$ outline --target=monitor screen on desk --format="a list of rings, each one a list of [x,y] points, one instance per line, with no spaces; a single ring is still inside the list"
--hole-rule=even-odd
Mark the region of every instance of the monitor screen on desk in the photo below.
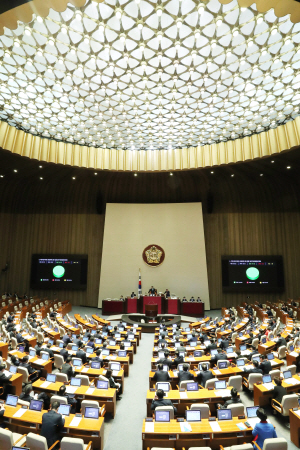
[[[74,367],[80,367],[82,364],[82,360],[80,359],[76,359],[74,358],[72,363]]]
[[[106,328],[108,328],[108,330],[112,330],[113,328],[114,327],[110,325]]]
[[[97,331],[95,330],[91,330],[91,334],[93,335],[96,334]],[[94,324],[94,321],[89,322],[92,324]]]
[[[284,379],[292,378],[292,374],[290,370],[286,370],[288,371],[283,372]]]
[[[192,347],[196,347],[198,345],[197,341],[192,341],[188,344]]]
[[[212,357],[213,356],[217,354],[218,354],[218,350],[217,349],[212,349],[210,352]]]
[[[19,346],[18,348],[19,352],[23,353],[25,349],[25,347],[23,346]]]
[[[97,380],[97,389],[103,389],[107,390],[108,388],[108,381],[101,380]]]
[[[115,333],[114,337],[117,339],[121,338],[121,334],[119,333]]]
[[[70,414],[71,405],[65,404],[60,404],[58,411],[58,413],[59,413],[65,416],[69,416]]]
[[[228,347],[226,351],[227,354],[235,353],[234,352],[232,347]]]
[[[161,389],[165,392],[169,392],[170,388],[170,387],[169,383],[159,382],[156,383],[156,387],[157,389]]]
[[[242,337],[243,336],[243,332],[239,332],[239,337]]]
[[[102,334],[105,338],[108,334],[108,332],[104,332],[103,330]]]
[[[59,331],[57,327],[55,327],[54,330],[56,332],[58,332]]]
[[[118,353],[118,357],[126,357],[127,355],[127,351],[125,350],[119,350]]]
[[[158,422],[170,422],[170,411],[155,411],[155,421]]]
[[[267,338],[266,337],[262,337],[261,342],[263,344],[265,344],[267,342]]]
[[[111,370],[118,371],[122,370],[121,369],[121,364],[118,362],[111,362],[110,366]]]
[[[289,351],[292,352],[294,351],[294,347],[292,344],[289,348]]]
[[[47,376],[46,381],[48,382],[55,383],[56,381],[56,375],[54,374],[47,374]]]
[[[255,361],[260,362],[260,356],[253,356],[252,359],[252,361]]]
[[[184,357],[185,357],[185,352],[183,351],[184,352],[179,352],[179,356]]]
[[[225,380],[221,380],[219,381],[215,381],[215,389],[226,389],[226,382]]]
[[[135,335],[131,333],[128,334],[128,339],[135,339]]]
[[[247,350],[247,346],[245,345],[241,345],[240,347],[240,351],[244,351]]]
[[[31,400],[29,408],[29,410],[40,411],[42,410],[43,405],[43,401],[37,400]]]
[[[201,350],[195,350],[194,353],[194,357],[201,357],[202,353]]]
[[[182,371],[183,371],[183,363],[179,364],[178,363],[177,370]]]
[[[181,343],[179,342],[175,342],[174,347],[175,345],[175,349],[176,348],[181,346]]]
[[[73,344],[71,350],[77,352],[78,350],[78,346],[74,345]]]
[[[48,361],[50,357],[49,353],[42,353],[41,358],[46,361]]]
[[[31,450],[27,447],[22,447],[14,446],[13,445],[12,450]]]
[[[49,339],[48,342],[49,345],[50,343],[51,347],[54,343],[55,342],[51,339]]]
[[[256,418],[257,416],[257,411],[259,408],[259,406],[254,406],[250,407],[246,407],[247,418]]]
[[[80,387],[81,385],[82,380],[80,378],[72,377],[70,383],[71,387],[72,386]]]
[[[15,407],[17,404],[18,398],[19,397],[14,395],[8,394],[6,398],[6,405]]]
[[[102,352],[101,350],[102,355],[107,356],[109,356],[110,352],[110,350],[108,349],[102,349]]]
[[[112,339],[109,340],[109,345],[111,346],[115,346],[116,345],[116,341]]]
[[[92,354],[94,351],[95,350],[91,347],[87,347],[86,349],[86,353],[88,354]]]
[[[86,418],[99,419],[99,408],[91,407],[86,407],[84,417]]]
[[[163,365],[163,371],[164,371],[168,372],[169,368],[169,366],[167,365]]]
[[[274,358],[274,354],[273,353],[269,353],[268,355],[267,353],[267,359],[269,360],[273,360]]]
[[[267,374],[268,375],[264,375],[263,378],[263,383],[271,383],[272,381],[271,375]]]
[[[101,344],[102,343],[102,339],[95,339],[95,343],[97,344]]]
[[[92,361],[91,364],[91,368],[94,369],[100,369],[100,364],[102,364],[98,361]]]
[[[84,337],[82,338],[83,342],[88,342],[88,337]]]
[[[190,328],[188,327],[186,327],[185,330],[185,332],[190,332]]]
[[[186,421],[189,422],[197,422],[201,421],[201,411],[199,410],[187,410],[185,411],[186,415]]]
[[[244,359],[239,359],[236,361],[237,367],[245,366],[245,362]]]
[[[232,420],[232,413],[231,409],[218,409],[217,412],[217,416],[218,420]]]
[[[64,345],[63,342],[60,342],[59,344],[59,348],[63,348]]]
[[[186,384],[186,390],[189,391],[198,391],[199,389],[198,383],[196,382],[190,382]]]
[[[228,362],[226,361],[221,361],[220,363],[219,361],[218,368],[221,369],[227,369],[228,366]]]
[[[121,333],[122,332],[124,331],[124,327],[123,326],[119,326],[118,329]]]
[[[17,373],[17,366],[11,365],[9,371],[10,373],[15,374]]]
[[[186,338],[187,336],[187,339],[191,339],[193,337],[192,334],[187,334]]]
[[[131,343],[127,341],[123,341],[124,345],[124,347],[130,347],[131,345]]]

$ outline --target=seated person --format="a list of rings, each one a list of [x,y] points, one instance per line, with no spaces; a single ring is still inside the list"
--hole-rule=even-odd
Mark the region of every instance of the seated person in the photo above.
[[[195,299],[193,295],[190,299],[190,302],[195,302]]]
[[[44,347],[43,350],[44,351],[48,353],[49,353],[50,358],[54,358],[54,354],[52,350],[51,349],[51,344],[48,343],[45,349]]]
[[[48,447],[49,448],[57,441],[61,441],[61,433],[64,427],[64,421],[61,414],[58,413],[58,411],[60,404],[58,401],[54,401],[51,406],[51,410],[43,414],[42,419],[42,423],[40,435],[46,438]],[[58,448],[57,446],[54,448]]]
[[[156,290],[152,285],[148,292],[149,295],[156,295],[157,290]]]
[[[194,380],[194,376],[193,375],[188,369],[189,368],[188,364],[183,364],[183,369],[181,372],[180,370],[178,375],[179,379],[179,384],[182,381],[190,380]]]
[[[207,381],[214,378],[213,373],[209,370],[208,369],[208,364],[206,363],[204,363],[201,365],[202,371],[199,372],[197,376],[197,380],[200,385],[205,388],[206,381]]]
[[[273,391],[273,399],[274,399],[281,404],[283,396],[288,394],[286,389],[282,386],[282,381],[279,377],[275,377],[274,380],[274,381],[276,385]]]
[[[73,370],[72,363],[72,358],[69,356],[68,356],[65,362],[62,366],[61,373],[63,373],[67,375],[69,381],[72,377],[76,376],[75,375],[75,371]]]
[[[131,294],[131,298],[135,298],[136,296],[136,295],[133,291]]]
[[[173,362],[175,365],[177,369],[178,365],[178,364],[182,364],[184,362],[184,358],[183,356],[179,356],[179,352],[177,349],[175,352],[175,358]]]
[[[230,343],[228,339],[226,337],[222,339],[219,345],[219,347],[223,350],[224,350],[229,347]]]
[[[24,391],[20,394],[19,399],[27,402],[31,402],[32,398],[33,399],[33,394],[34,394],[31,383],[25,386]],[[31,393],[32,395],[30,395]]]
[[[255,425],[254,430],[253,428],[252,434],[256,443],[261,449],[263,448],[264,440],[270,438],[276,438],[277,436],[274,426],[270,423],[267,422],[267,415],[262,407],[257,410],[257,416],[261,421]],[[254,448],[258,448],[255,446],[254,444]]]
[[[182,298],[182,302],[187,302],[187,300],[185,296]]]
[[[153,379],[156,382],[161,382],[168,381],[171,379],[168,373],[168,372],[163,370],[163,364],[159,363],[157,367],[157,371],[156,371],[154,376]]]
[[[13,375],[11,374],[7,376],[6,376],[4,372],[6,367],[5,364],[0,364],[0,387],[2,387],[4,388],[4,392],[1,398],[6,398],[7,394],[10,393],[10,387],[8,384],[10,379]]]
[[[35,374],[33,373],[36,372],[34,377],[30,380],[32,381],[36,381],[40,376],[41,372],[40,370],[36,370],[30,365],[28,356],[24,356],[21,361],[19,367],[23,367],[27,369],[29,375]]]
[[[172,406],[175,414],[177,412],[177,408],[173,405],[172,401],[168,399],[164,399],[164,392],[162,389],[158,389],[154,398],[152,401],[151,408],[151,410],[155,410],[156,407],[161,406]]]
[[[87,346],[92,347],[94,350],[95,346],[94,337],[92,336],[90,336],[89,341],[87,344]]]
[[[239,394],[236,388],[232,388],[231,391],[231,399],[226,401],[225,402],[223,405],[219,405],[219,408],[221,409],[225,409],[229,406],[228,405],[239,403],[243,403],[242,402],[240,398]]]
[[[66,350],[67,344],[65,343],[64,342],[63,347],[60,351],[60,355],[64,358],[64,362],[65,362],[69,355],[68,351]]]
[[[170,292],[167,288],[164,293],[165,297],[168,298],[170,297]]]
[[[102,358],[100,357],[101,353],[101,350],[99,349],[97,349],[95,353],[97,355],[90,360],[93,361],[100,362],[100,367],[103,367],[104,363]],[[121,345],[120,348],[121,350]]]
[[[168,365],[169,369],[171,368],[172,364],[172,360],[170,359],[168,359],[169,354],[170,353],[165,351],[164,354],[164,358],[162,358],[158,360],[158,364],[167,365]]]
[[[56,395],[61,397],[65,397],[66,398],[69,405],[71,405],[71,414],[75,414],[76,413],[76,409],[77,401],[75,398],[71,398],[66,391],[66,387],[65,385],[61,385]]]
[[[248,371],[246,372],[250,374],[253,373],[258,373],[263,375],[263,370],[259,368],[259,362],[255,360],[253,361],[253,365],[254,367],[252,368],[247,370],[247,367],[245,367],[245,371]]]
[[[261,364],[260,362],[259,368],[262,369],[263,373],[263,375],[269,374],[269,373],[272,369],[271,362],[267,359],[266,355],[261,355],[260,358]]]
[[[21,365],[20,364],[20,362],[18,358],[14,355],[11,356],[11,361],[12,365],[17,366]]]
[[[217,361],[220,360],[228,360],[227,355],[226,353],[221,350],[223,349],[218,348],[218,353],[215,355],[211,357],[211,362],[213,365],[217,365]]]
[[[83,364],[86,364],[87,360],[87,356],[85,351],[83,349],[83,344],[82,342],[79,346],[79,347],[76,353],[75,357],[81,359]]]
[[[108,379],[109,383],[109,387],[117,389],[117,400],[120,400],[121,398],[119,394],[120,389],[121,385],[121,384],[115,382],[113,377],[112,376],[112,371],[111,369],[107,369],[105,376]]]
[[[277,334],[277,348],[279,348],[281,346],[286,346],[287,344],[287,342],[285,338],[281,336],[281,334],[279,331]]]
[[[199,296],[196,300],[196,302],[202,302],[201,298]]]

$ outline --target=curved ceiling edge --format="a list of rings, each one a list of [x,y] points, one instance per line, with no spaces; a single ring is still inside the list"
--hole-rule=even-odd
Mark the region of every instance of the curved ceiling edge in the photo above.
[[[276,128],[256,135],[217,144],[186,148],[167,150],[151,150],[145,151],[99,148],[75,145],[48,139],[43,139],[10,126],[5,122],[0,122],[0,146],[4,149],[16,154],[44,162],[96,169],[100,170],[145,172],[187,170],[240,162],[265,157],[300,146],[300,116],[296,119]]]

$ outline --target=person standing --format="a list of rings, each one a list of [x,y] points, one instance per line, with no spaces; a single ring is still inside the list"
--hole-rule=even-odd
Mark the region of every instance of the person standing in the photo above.
[[[263,448],[264,440],[270,438],[277,438],[277,435],[274,426],[270,423],[267,422],[267,415],[262,407],[257,410],[257,416],[260,420],[260,422],[256,424],[252,432],[252,434],[254,438],[255,443],[262,449]]]
[[[61,438],[61,433],[64,427],[64,421],[61,414],[58,413],[58,411],[60,404],[58,401],[54,401],[51,408],[49,412],[43,414],[42,419],[41,436],[45,437],[47,441],[48,448],[50,448],[56,441],[60,442]],[[54,448],[59,448],[59,443],[58,445]]]

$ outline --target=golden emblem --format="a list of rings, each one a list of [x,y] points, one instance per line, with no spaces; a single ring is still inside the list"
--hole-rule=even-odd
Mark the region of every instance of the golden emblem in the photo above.
[[[165,255],[163,248],[158,245],[151,244],[144,249],[143,254],[143,258],[146,264],[153,267],[157,267],[158,266],[164,261]]]

